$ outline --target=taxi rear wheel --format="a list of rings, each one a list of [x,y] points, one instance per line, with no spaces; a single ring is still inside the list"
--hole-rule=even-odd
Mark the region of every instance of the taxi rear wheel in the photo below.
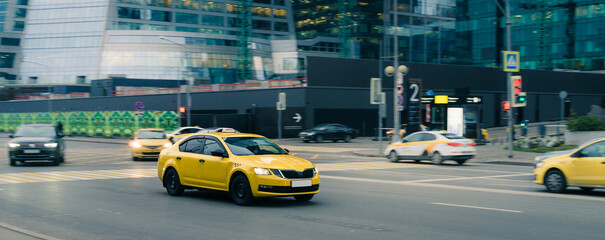
[[[304,202],[309,201],[314,197],[314,194],[307,194],[303,195],[295,195],[294,198],[298,201]]]
[[[180,179],[178,173],[175,169],[171,168],[167,172],[164,177],[164,185],[169,195],[174,196],[179,196],[183,194],[184,193],[184,189],[183,187],[180,183]]]
[[[443,158],[440,154],[439,152],[434,152],[436,153],[433,153],[432,157],[431,161],[432,159],[433,164],[437,165],[441,165],[443,162]]]
[[[239,205],[246,206],[250,205],[254,202],[254,198],[251,191],[249,182],[245,175],[238,175],[233,180],[230,185],[230,193],[232,198],[235,203]]]
[[[394,151],[394,150],[390,152],[388,157],[391,162],[398,162],[399,159],[398,158],[396,151]]]
[[[544,178],[544,184],[546,188],[549,192],[560,193],[564,192],[565,191],[567,186],[565,177],[561,171],[557,170],[551,170],[546,173],[546,174]]]

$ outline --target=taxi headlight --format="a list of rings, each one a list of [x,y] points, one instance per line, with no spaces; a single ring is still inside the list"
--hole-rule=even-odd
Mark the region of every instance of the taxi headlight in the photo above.
[[[163,146],[163,147],[168,148],[172,146],[172,144],[170,143],[165,143]]]
[[[317,168],[318,167],[314,167],[314,170],[315,174],[319,174],[319,172]]]
[[[540,168],[543,167],[544,163],[544,161],[541,161],[536,164],[536,168]]]
[[[258,175],[271,175],[271,173],[269,169],[263,168],[254,168],[255,174]]]
[[[45,143],[44,146],[48,148],[56,148],[58,145],[58,143]]]
[[[133,142],[132,141],[131,146],[135,148],[139,148],[143,146],[139,143],[137,142]]]
[[[20,144],[18,143],[8,143],[9,148],[16,148],[20,147]]]

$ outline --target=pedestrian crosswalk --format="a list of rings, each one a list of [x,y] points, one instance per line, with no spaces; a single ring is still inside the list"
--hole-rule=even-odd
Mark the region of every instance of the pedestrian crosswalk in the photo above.
[[[0,184],[31,183],[66,181],[89,180],[112,179],[137,178],[157,177],[157,169],[153,168],[145,169],[130,169],[108,170],[65,171],[39,172],[11,173],[6,173],[0,174]],[[336,171],[359,170],[384,169],[429,167],[428,165],[424,165],[395,163],[383,161],[371,161],[369,162],[357,162],[335,163],[327,163],[315,164],[319,171]]]

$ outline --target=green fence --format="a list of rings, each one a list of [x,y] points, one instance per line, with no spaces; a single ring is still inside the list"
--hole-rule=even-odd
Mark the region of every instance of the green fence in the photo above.
[[[167,131],[171,131],[178,128],[178,114],[174,111],[103,111],[101,112],[67,112],[45,113],[0,113],[0,131],[5,132],[14,132],[21,124],[32,124],[37,123],[56,124],[60,121],[63,125],[63,132],[67,135],[94,136],[115,137],[126,137],[131,136],[137,129],[146,128],[161,128]]]

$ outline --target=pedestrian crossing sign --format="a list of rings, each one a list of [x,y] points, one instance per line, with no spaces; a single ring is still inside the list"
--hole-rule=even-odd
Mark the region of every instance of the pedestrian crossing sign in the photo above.
[[[508,72],[519,72],[520,66],[520,56],[518,51],[503,51],[503,71]]]

